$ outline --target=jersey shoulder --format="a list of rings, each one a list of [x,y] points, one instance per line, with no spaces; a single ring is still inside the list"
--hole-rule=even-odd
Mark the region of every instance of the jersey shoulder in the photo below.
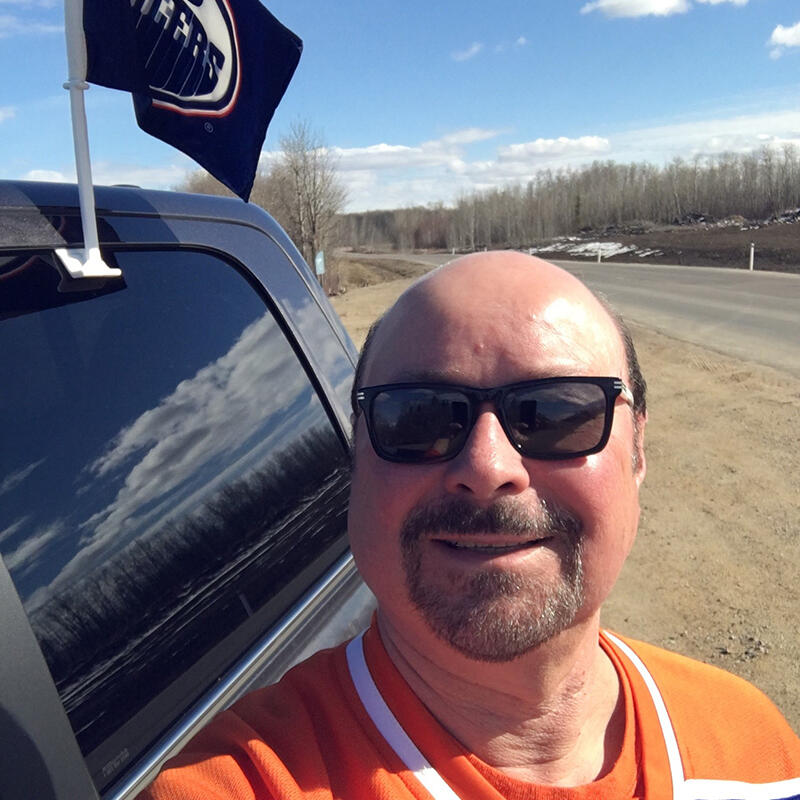
[[[305,797],[303,785],[317,786],[320,799],[333,796],[327,750],[349,734],[356,741],[355,726],[347,714],[347,705],[341,690],[341,648],[318,653],[287,672],[278,683],[251,692],[216,717],[189,742],[179,755],[171,759],[151,786],[136,800],[251,800],[255,797]]]
[[[619,637],[636,653],[652,676],[661,694],[677,738],[688,778],[717,778],[723,764],[729,779],[758,782],[800,777],[800,741],[778,709],[762,691],[747,681],[722,669],[646,643]]]

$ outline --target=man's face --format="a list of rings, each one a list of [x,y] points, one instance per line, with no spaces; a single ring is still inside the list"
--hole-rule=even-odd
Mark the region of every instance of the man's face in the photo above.
[[[523,458],[508,440],[490,403],[483,406],[463,450],[451,461],[423,465],[395,464],[380,459],[371,447],[361,415],[357,424],[349,525],[352,549],[361,573],[379,600],[379,613],[392,627],[418,640],[432,637],[477,660],[504,661],[512,659],[596,613],[613,585],[633,541],[638,521],[638,487],[644,474],[644,461],[633,471],[634,434],[630,408],[618,400],[610,441],[601,453],[560,462]],[[470,257],[430,278],[406,296],[381,324],[365,371],[364,385],[419,380],[492,387],[544,376],[626,376],[623,348],[614,324],[586,290],[560,270],[520,256],[488,254]]]

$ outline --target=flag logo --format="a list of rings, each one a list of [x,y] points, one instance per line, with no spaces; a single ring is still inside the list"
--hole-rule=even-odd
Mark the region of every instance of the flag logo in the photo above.
[[[139,15],[137,22],[146,68],[151,81],[148,85],[154,106],[185,114],[201,116],[226,116],[235,105],[240,85],[240,65],[239,44],[234,16],[227,0],[131,0]]]
[[[83,0],[83,28],[87,56],[86,81],[131,92],[137,123],[145,131],[182,150],[243,199],[249,198],[267,128],[296,68],[302,49],[302,41],[279,22],[258,0]]]

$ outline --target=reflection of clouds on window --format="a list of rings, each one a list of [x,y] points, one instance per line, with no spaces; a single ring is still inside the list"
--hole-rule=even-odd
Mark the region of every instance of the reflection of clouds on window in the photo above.
[[[43,458],[28,465],[6,476],[0,485],[0,496],[14,489],[19,485],[39,466],[47,459]]]
[[[198,464],[204,464],[221,455],[236,452],[264,423],[263,410],[252,398],[269,394],[273,408],[286,409],[302,387],[282,334],[269,317],[265,316],[248,326],[228,353],[202,369],[192,378],[181,382],[172,394],[162,400],[156,408],[148,410],[118,435],[110,448],[88,468],[95,476],[102,477],[131,459],[137,458],[114,502],[88,519],[81,527],[93,529],[92,538],[101,538],[117,530],[138,509],[171,492],[197,471]]]
[[[112,501],[81,523],[82,547],[51,583],[35,591],[25,603],[30,609],[40,605],[64,583],[88,571],[105,559],[109,544],[117,548],[152,525],[162,526],[166,518],[187,512],[223,482],[228,482],[260,463],[284,439],[295,433],[296,424],[310,400],[302,396],[309,384],[278,326],[266,315],[247,326],[228,352],[177,385],[174,391],[120,432],[102,455],[82,470],[80,493],[94,482],[111,479],[115,472],[125,479]],[[269,398],[269,408],[253,400],[259,397]],[[303,409],[294,407],[301,398]]]
[[[176,503],[173,495],[168,496],[146,512],[137,514],[136,534],[143,536],[162,528],[165,518],[178,518],[193,511],[211,494],[221,487],[232,483],[245,474],[263,465],[269,455],[281,449],[285,443],[297,437],[298,433],[298,425],[302,420],[305,425],[310,416],[309,411],[311,406],[318,404],[317,396],[309,392],[305,404],[292,406],[276,426],[273,421],[269,421],[269,429],[254,447],[243,450],[237,459],[219,471],[213,470],[213,474],[201,473],[203,480],[194,481],[191,485],[196,488]],[[92,552],[94,548],[90,543],[86,552]],[[115,536],[119,536],[119,531],[115,531]]]
[[[30,515],[25,515],[14,522],[2,530],[0,530],[0,544],[11,538],[28,523],[31,518]]]
[[[14,550],[3,557],[9,570],[20,568],[22,572],[36,571],[38,555],[49,543],[60,536],[64,530],[63,521],[57,520],[50,525],[40,528],[31,536],[27,538]]]
[[[342,346],[333,335],[320,335],[319,312],[317,308],[308,301],[301,306],[296,305],[288,299],[285,303],[287,311],[287,316],[294,321],[301,333],[308,338],[313,338],[312,350],[318,363],[326,365],[323,375],[327,376],[332,382],[332,388],[340,398],[344,398],[345,408],[349,408],[349,394],[352,386],[353,372],[353,365],[344,353]]]
[[[320,311],[318,307],[310,302],[305,302],[300,306],[288,300],[285,303],[287,316],[292,319],[301,332],[316,332],[320,331],[319,318]],[[317,360],[327,364],[342,358],[342,348],[334,335],[314,336],[314,355]]]

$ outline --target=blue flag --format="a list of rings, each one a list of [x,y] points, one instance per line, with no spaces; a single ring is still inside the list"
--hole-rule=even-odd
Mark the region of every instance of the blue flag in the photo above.
[[[87,81],[132,93],[137,122],[143,130],[183,151],[244,200],[249,198],[267,128],[297,66],[303,42],[286,28],[257,0],[84,0],[83,24],[87,49]]]

